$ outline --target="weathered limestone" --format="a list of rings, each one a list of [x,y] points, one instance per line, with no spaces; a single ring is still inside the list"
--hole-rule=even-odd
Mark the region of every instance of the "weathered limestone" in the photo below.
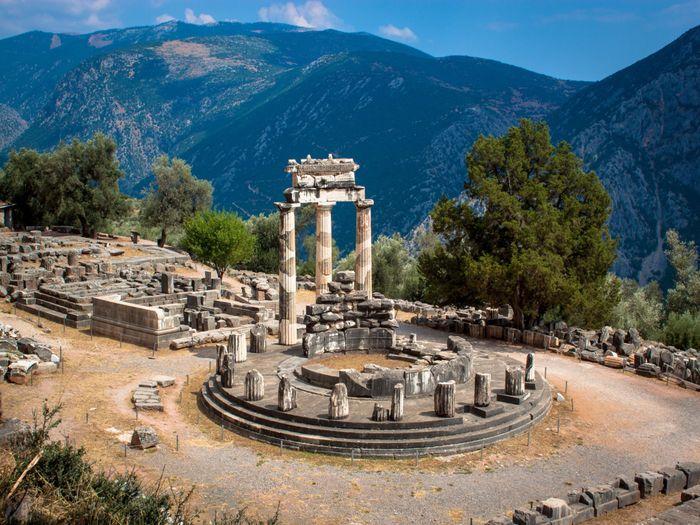
[[[451,381],[441,382],[437,384],[434,394],[434,408],[435,412],[438,417],[454,417],[455,413],[455,402],[456,384],[452,379]]]
[[[228,342],[228,351],[233,357],[233,362],[238,363],[247,361],[247,341],[244,333],[240,332],[234,332],[229,335]]]
[[[300,204],[288,203],[275,203],[280,211],[279,252],[280,259],[279,270],[279,316],[280,320],[279,329],[279,342],[283,345],[293,345],[297,343],[295,299],[296,295],[296,273],[295,218],[294,211]]]
[[[349,416],[349,402],[347,388],[343,383],[338,383],[333,386],[329,401],[329,419],[343,419]]]
[[[233,388],[234,372],[234,362],[230,354],[224,353],[222,361],[221,370],[221,383],[224,388]]]
[[[72,251],[68,253],[67,258],[67,262],[68,266],[76,266],[78,262],[78,252],[74,251]]]
[[[404,395],[405,389],[403,383],[399,383],[394,386],[394,388],[391,407],[390,418],[393,421],[399,421],[403,419],[404,411]]]
[[[254,369],[248,371],[245,377],[244,386],[245,398],[250,401],[255,401],[262,400],[264,396],[264,377],[258,370]]]
[[[474,406],[479,407],[485,407],[489,406],[491,399],[491,375],[487,373],[475,373],[475,380]]]
[[[390,413],[389,409],[384,408],[382,404],[378,403],[375,403],[372,414],[371,419],[378,422],[387,421],[389,418]]]
[[[258,323],[251,328],[250,333],[250,351],[253,353],[265,353],[267,350],[267,342],[266,338],[267,332],[267,328],[263,323]]]
[[[506,367],[505,388],[505,393],[512,396],[522,396],[525,392],[523,368],[519,367]]]
[[[356,201],[356,249],[355,272],[355,286],[356,290],[366,291],[368,297],[372,298],[372,252],[371,229],[371,207],[374,203],[370,198]]]
[[[318,203],[316,206],[316,266],[315,270],[316,290],[316,296],[329,292],[329,284],[332,280],[332,234],[331,211],[334,203]]]
[[[280,379],[278,387],[278,409],[283,412],[289,411],[297,407],[296,388],[292,386],[291,381],[287,375],[283,375]]]

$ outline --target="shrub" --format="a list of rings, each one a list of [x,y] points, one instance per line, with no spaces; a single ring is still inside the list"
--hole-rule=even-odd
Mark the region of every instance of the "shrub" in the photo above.
[[[685,312],[684,314],[671,313],[668,318],[663,331],[663,338],[665,343],[682,349],[695,348],[700,348],[700,314],[696,313]]]

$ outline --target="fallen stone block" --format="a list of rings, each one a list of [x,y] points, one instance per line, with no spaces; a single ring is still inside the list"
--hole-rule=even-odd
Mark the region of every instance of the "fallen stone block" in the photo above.
[[[603,484],[586,490],[585,492],[588,497],[593,501],[593,505],[595,509],[595,516],[598,517],[606,514],[617,509],[618,507],[618,503],[614,489],[611,485]]]
[[[157,386],[164,387],[174,386],[176,380],[175,378],[170,376],[161,375],[153,378],[153,381],[155,381]]]
[[[574,516],[572,510],[569,506],[566,501],[556,498],[549,498],[542,501],[538,507],[539,512],[548,518],[551,525],[573,525]]]
[[[685,488],[692,487],[700,484],[700,463],[690,462],[685,462],[677,464],[676,468],[684,472],[687,479],[686,483]]]
[[[695,485],[684,490],[681,494],[681,501],[684,502],[697,499],[700,499],[700,485]]]
[[[653,496],[661,492],[663,488],[664,484],[662,475],[656,472],[647,471],[635,475],[635,481],[639,487],[641,498],[647,498]]]
[[[160,442],[155,431],[150,427],[137,427],[134,431],[130,442],[131,446],[143,450],[154,447]]]
[[[665,494],[669,494],[682,491],[685,488],[687,479],[684,472],[673,467],[664,467],[658,471],[663,477],[663,487],[662,492]]]
[[[628,477],[621,476],[616,479],[613,484],[618,502],[618,508],[623,508],[636,503],[640,500],[641,496],[638,485],[634,481],[627,478]]]

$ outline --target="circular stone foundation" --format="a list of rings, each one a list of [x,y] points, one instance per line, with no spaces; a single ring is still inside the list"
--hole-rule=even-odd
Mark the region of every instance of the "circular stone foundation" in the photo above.
[[[404,417],[399,421],[373,421],[371,417],[377,404],[386,409],[391,407],[391,398],[349,397],[349,416],[341,420],[333,420],[328,417],[331,385],[313,384],[294,373],[312,361],[322,363],[333,356],[310,360],[304,357],[300,346],[282,351],[250,355],[246,362],[237,364],[233,388],[223,388],[219,376],[212,376],[203,385],[200,399],[201,405],[218,423],[242,435],[286,448],[331,454],[361,457],[411,457],[432,454],[450,454],[474,450],[524,432],[546,415],[551,406],[552,396],[548,383],[536,373],[534,387],[517,401],[502,395],[506,367],[524,366],[524,355],[522,362],[495,353],[473,352],[471,356],[473,370],[491,374],[493,393],[489,411],[473,411],[474,379],[472,373],[465,383],[456,385],[456,412],[454,417],[436,417],[432,395],[406,395],[404,402]],[[253,368],[262,373],[265,381],[264,399],[257,401],[246,400],[243,382],[247,372]],[[284,374],[296,391],[297,407],[287,412],[278,411],[277,403],[279,379]],[[374,354],[364,354],[367,362],[371,362]],[[407,369],[400,368],[392,371],[403,374]]]

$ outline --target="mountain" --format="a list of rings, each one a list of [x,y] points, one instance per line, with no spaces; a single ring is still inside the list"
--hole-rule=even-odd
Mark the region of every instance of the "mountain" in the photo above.
[[[82,36],[33,32],[0,40],[0,146],[5,152],[18,147],[51,148],[59,141],[103,131],[116,139],[125,176],[123,190],[137,196],[150,181],[150,165],[158,154],[178,155],[192,163],[195,174],[214,182],[216,205],[248,214],[271,210],[290,182],[282,170],[288,158],[333,154],[353,157],[361,164],[358,179],[374,202],[374,233],[411,232],[441,195],[456,196],[465,178],[464,156],[478,134],[500,134],[523,117],[549,121],[555,138],[569,140],[591,169],[600,175],[615,201],[611,229],[621,239],[617,272],[647,278],[662,272],[661,238],[669,226],[698,241],[698,103],[699,99],[697,28],[657,53],[595,84],[560,80],[494,61],[462,56],[435,58],[408,46],[363,33],[305,30],[288,25],[224,23],[201,26],[171,21],[157,26],[109,30]],[[353,246],[354,218],[351,206],[337,206],[334,212],[334,235],[343,249]]]
[[[553,136],[569,141],[588,166],[600,176],[613,200],[612,231],[620,238],[619,255],[615,268],[618,274],[637,277],[643,282],[653,278],[662,278],[664,272],[663,239],[667,228],[677,228],[685,238],[700,242],[700,27],[696,27],[654,54],[578,92],[549,117]]]

